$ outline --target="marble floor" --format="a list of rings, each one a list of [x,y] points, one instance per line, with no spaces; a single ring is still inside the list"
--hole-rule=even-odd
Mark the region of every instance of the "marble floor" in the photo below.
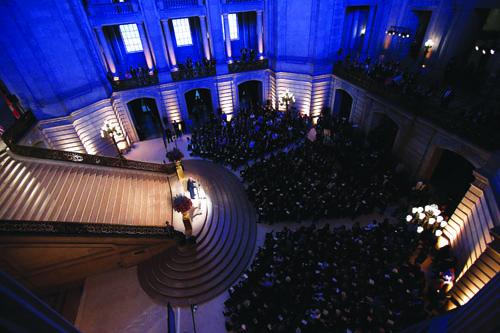
[[[85,283],[84,291],[75,325],[83,332],[87,333],[138,332],[167,332],[167,311],[166,306],[155,302],[142,290],[137,277],[137,267],[130,267],[116,270],[88,278]],[[199,304],[193,318],[190,307],[174,307],[176,318],[176,333],[194,333],[196,324],[196,331],[204,333],[221,333],[225,332],[223,311],[224,303],[228,296],[227,291],[207,302]],[[165,148],[161,139],[137,142],[125,158],[160,163],[164,160]],[[305,222],[301,223],[279,223],[271,225],[257,224],[257,238],[256,249],[263,244],[267,232],[280,230],[286,227],[296,229],[303,225],[307,225],[313,222]],[[326,223],[332,226],[341,225],[350,225],[354,222],[349,219],[335,219],[333,220],[315,222],[320,226]],[[384,217],[378,213],[359,217],[354,221],[364,225],[375,219],[380,220]],[[177,140],[177,146],[184,154],[186,159],[192,158],[187,150],[187,140],[185,136]]]

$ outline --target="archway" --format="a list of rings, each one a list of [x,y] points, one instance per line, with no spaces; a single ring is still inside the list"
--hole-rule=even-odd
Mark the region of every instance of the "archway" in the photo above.
[[[399,130],[399,125],[386,115],[382,113],[377,112],[373,114],[371,126],[369,133],[369,139],[372,144],[387,152],[391,152],[393,150],[395,141]]]
[[[155,99],[151,98],[138,98],[127,103],[131,115],[140,141],[162,137],[162,132],[163,130],[158,110]]]
[[[430,179],[430,184],[434,187],[436,191],[442,198],[443,202],[447,202],[449,207],[453,209],[455,208],[469,188],[470,184],[474,179],[473,173],[474,167],[469,161],[457,153],[444,149],[438,149],[435,153],[434,159],[435,161],[435,166]]]
[[[336,118],[337,117],[349,119],[350,118],[351,110],[353,102],[353,99],[349,93],[348,93],[344,90],[340,89],[336,89],[335,94],[333,110],[333,114]]]
[[[255,80],[251,80],[242,83],[238,85],[239,103],[239,107],[243,108],[247,108],[258,105],[262,100],[262,82]]]
[[[197,127],[203,124],[209,120],[213,115],[213,109],[212,104],[211,93],[209,89],[203,88],[198,89],[194,89],[185,93],[186,104],[191,127]]]

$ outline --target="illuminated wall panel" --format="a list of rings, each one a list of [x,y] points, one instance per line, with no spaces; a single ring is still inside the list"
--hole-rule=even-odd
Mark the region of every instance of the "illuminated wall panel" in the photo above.
[[[281,96],[285,93],[286,89],[290,89],[290,92],[294,94],[296,102],[293,106],[301,113],[309,115],[310,114],[311,104],[312,80],[311,76],[298,74],[280,72],[276,74],[276,80],[278,104]],[[285,106],[278,105],[280,110],[285,111]]]
[[[221,109],[223,113],[228,114],[232,114],[234,110],[233,97],[233,93],[234,89],[233,87],[233,83],[231,79],[227,79],[223,80],[217,81],[217,86],[219,94],[219,104]]]

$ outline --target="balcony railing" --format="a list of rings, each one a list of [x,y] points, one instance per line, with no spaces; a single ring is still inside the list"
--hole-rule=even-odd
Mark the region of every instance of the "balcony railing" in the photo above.
[[[87,9],[89,14],[93,16],[109,16],[135,13],[139,11],[139,4],[135,1],[126,1],[128,2],[109,3],[95,4],[89,3]]]
[[[474,143],[487,149],[494,150],[500,148],[500,131],[498,131],[497,124],[486,123],[476,123],[464,117],[465,111],[458,109],[452,109],[443,108],[429,101],[424,97],[415,96],[405,92],[395,87],[389,87],[365,74],[337,64],[333,73],[341,78],[361,87],[370,92],[385,98],[387,101],[399,106],[404,109],[429,120],[435,124]]]
[[[215,68],[216,60],[212,60],[203,65],[199,64],[194,66],[187,66],[183,64],[179,64],[179,69],[171,72],[171,74],[173,81],[179,81],[195,79],[212,76],[216,76],[216,66]]]
[[[45,235],[92,237],[123,237],[146,238],[154,238],[183,240],[185,238],[184,234],[176,230],[170,226],[161,227],[157,226],[144,226],[124,225],[97,223],[75,223],[51,221],[0,221],[0,234],[5,234]]]
[[[242,3],[253,2],[257,2],[261,0],[223,0],[223,2],[228,3]]]
[[[6,143],[14,154],[23,156],[37,158],[91,165],[111,167],[154,172],[170,174],[175,174],[175,166],[173,163],[167,164],[159,164],[106,156],[93,155],[81,153],[49,149],[29,146],[18,145],[10,141]]]
[[[194,0],[158,0],[157,4],[158,4],[159,9],[166,9],[183,8],[196,6],[205,4],[204,3],[204,1]]]
[[[111,84],[114,91],[120,91],[149,86],[159,84],[157,72],[152,73],[151,75],[139,76],[134,78],[114,80],[115,79],[110,79]]]
[[[232,73],[236,73],[241,72],[258,70],[267,69],[269,65],[268,60],[269,59],[260,59],[262,60],[246,61],[241,61],[239,60],[232,63],[228,64],[229,72]]]

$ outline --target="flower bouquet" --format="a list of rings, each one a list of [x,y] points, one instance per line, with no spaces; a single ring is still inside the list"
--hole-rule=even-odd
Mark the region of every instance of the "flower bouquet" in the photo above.
[[[183,153],[177,148],[173,148],[173,149],[167,152],[166,155],[166,156],[170,162],[177,162],[183,159],[184,157]]]

